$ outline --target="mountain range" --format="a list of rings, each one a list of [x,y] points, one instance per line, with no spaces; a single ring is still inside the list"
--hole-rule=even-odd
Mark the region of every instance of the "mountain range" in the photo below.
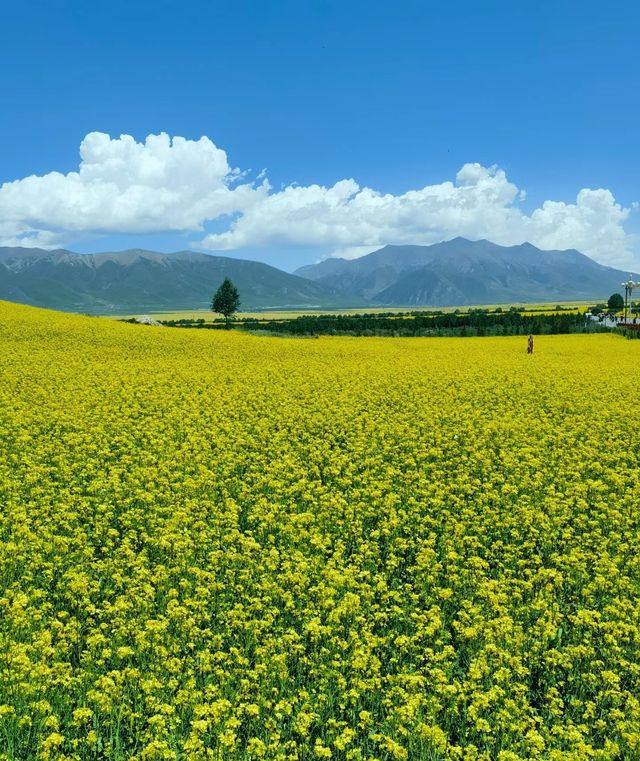
[[[299,268],[296,273],[328,288],[378,306],[439,306],[552,301],[607,298],[612,292],[619,292],[622,281],[628,278],[627,272],[601,265],[576,250],[543,251],[528,243],[509,247],[500,246],[485,240],[470,241],[460,237],[449,241],[428,246],[390,245],[356,259],[331,258],[316,264]]]
[[[266,308],[303,309],[360,307],[369,305],[414,307],[605,299],[613,292],[619,292],[629,273],[599,264],[576,250],[543,251],[528,243],[506,248],[485,240],[474,241],[459,238],[429,246],[389,245],[357,259],[332,258],[300,268],[292,275],[268,265],[252,261],[188,251],[167,254],[137,249],[95,254],[78,254],[65,250],[0,248],[0,299],[63,310],[99,314],[117,314],[206,309],[217,286],[228,276],[239,289],[243,310]]]
[[[40,249],[0,248],[0,299],[56,309],[94,314],[114,314],[205,309],[209,307],[213,293],[225,277],[229,277],[240,291],[242,309],[273,307],[293,309],[300,308],[338,308],[352,305],[353,299],[315,282],[258,262],[187,251],[166,254],[136,249],[113,253],[79,254],[64,250],[47,251]]]

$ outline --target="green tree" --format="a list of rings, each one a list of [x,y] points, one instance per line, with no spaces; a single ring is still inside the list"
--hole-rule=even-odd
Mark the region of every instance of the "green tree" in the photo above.
[[[609,298],[607,304],[608,309],[613,312],[616,312],[624,308],[624,299],[622,295],[618,293],[613,293]]]
[[[230,328],[230,320],[234,313],[237,312],[240,305],[240,300],[238,291],[229,278],[227,276],[217,290],[212,299],[211,310],[223,315],[225,319],[227,329]]]

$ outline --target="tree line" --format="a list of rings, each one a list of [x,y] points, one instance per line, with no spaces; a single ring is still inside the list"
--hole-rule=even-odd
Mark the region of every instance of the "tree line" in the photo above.
[[[478,309],[467,313],[447,313],[428,315],[417,313],[409,317],[366,315],[333,315],[301,316],[286,320],[261,321],[254,324],[248,321],[242,324],[247,328],[274,333],[297,335],[346,335],[365,336],[369,335],[418,336],[449,335],[460,336],[561,334],[599,331],[603,328],[588,320],[584,314],[567,313],[559,314],[523,314],[517,311],[509,311],[498,313],[487,313]]]
[[[604,331],[608,329],[588,319],[584,313],[564,312],[559,304],[553,314],[540,313],[517,306],[490,309],[478,307],[462,312],[458,309],[450,312],[434,309],[378,313],[302,315],[291,319],[243,318],[237,326],[249,330],[278,334],[303,336],[318,335],[389,336],[475,336],[560,334]],[[213,295],[210,308],[223,316],[223,321],[207,322],[202,318],[161,321],[166,326],[208,329],[229,329],[240,306],[240,297],[237,288],[227,276]],[[617,308],[622,297],[614,293],[606,306],[610,309]],[[597,307],[592,307],[591,312],[598,312]]]

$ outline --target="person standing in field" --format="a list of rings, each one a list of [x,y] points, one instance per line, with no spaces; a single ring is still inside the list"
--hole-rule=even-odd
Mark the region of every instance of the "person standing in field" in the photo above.
[[[527,345],[527,353],[529,354],[533,354],[534,352],[534,340],[532,335],[530,334],[528,338]]]

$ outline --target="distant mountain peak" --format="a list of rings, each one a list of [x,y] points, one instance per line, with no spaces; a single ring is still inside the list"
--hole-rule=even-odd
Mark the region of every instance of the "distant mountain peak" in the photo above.
[[[355,260],[333,260],[333,264],[310,265],[295,272],[348,295],[365,299],[373,304],[396,306],[435,306],[606,298],[611,292],[619,290],[619,279],[623,272],[599,264],[577,250],[559,251],[544,251],[528,242],[512,246],[501,246],[485,239],[473,241],[460,237],[428,246],[390,244]]]
[[[64,250],[48,251],[44,250],[0,248],[0,299],[70,311],[93,313],[132,313],[208,309],[213,293],[225,277],[230,277],[239,289],[243,309],[270,308],[311,308],[344,307],[352,304],[353,300],[321,285],[262,263],[186,250],[172,253],[163,253],[134,248],[125,251],[79,254]]]
[[[577,251],[543,251],[528,243],[506,247],[485,240],[471,241],[460,237],[430,246],[390,244],[356,259],[332,258],[301,268],[291,275],[266,264],[187,250],[165,253],[136,248],[120,251],[81,255],[62,249],[0,248],[0,298],[64,310],[97,313],[131,313],[207,309],[213,291],[227,275],[240,290],[243,308],[339,308],[371,305],[412,307],[593,299],[605,299],[619,288],[630,273],[603,266]]]

